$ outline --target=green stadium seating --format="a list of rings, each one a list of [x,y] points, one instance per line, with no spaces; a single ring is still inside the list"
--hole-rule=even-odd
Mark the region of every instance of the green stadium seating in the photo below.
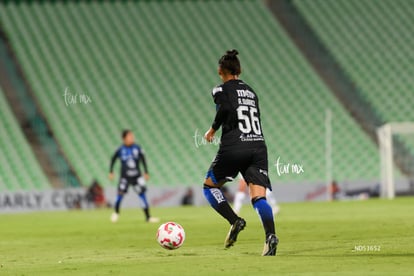
[[[252,85],[260,96],[263,124],[269,150],[270,174],[274,183],[325,181],[325,109],[330,108],[333,114],[333,145],[334,177],[341,181],[378,178],[379,159],[376,147],[325,86],[287,36],[282,28],[261,1],[233,1],[124,1],[27,2],[0,4],[0,18],[28,80],[63,150],[85,185],[95,178],[103,180],[107,175],[110,156],[120,143],[120,133],[123,128],[134,129],[138,141],[147,153],[152,184],[157,185],[201,185],[206,171],[217,149],[216,145],[202,145],[196,147],[194,137],[196,130],[201,136],[211,124],[215,110],[210,91],[219,81],[216,70],[218,57],[228,48],[237,48],[241,54],[243,69],[242,79]],[[274,165],[278,157],[285,163],[297,163],[303,165],[305,173],[279,176]],[[93,101],[88,104],[66,105],[63,95],[66,89],[75,94],[87,94]]]
[[[322,41],[326,45],[343,68],[385,122],[393,122],[414,121],[414,114],[413,109],[414,99],[413,84],[414,65],[412,61],[414,42],[411,28],[414,24],[414,2],[402,0],[396,1],[391,0],[371,1],[347,0],[328,1],[318,0],[313,1],[295,0],[295,4]],[[401,140],[407,144],[414,156],[414,139],[402,136]]]
[[[0,167],[0,192],[6,191],[25,190],[35,190],[44,189],[50,186],[47,178],[40,167],[28,143],[23,134],[19,124],[12,112],[3,93],[0,88],[0,123],[2,126],[2,130],[0,134],[0,146],[1,150]]]

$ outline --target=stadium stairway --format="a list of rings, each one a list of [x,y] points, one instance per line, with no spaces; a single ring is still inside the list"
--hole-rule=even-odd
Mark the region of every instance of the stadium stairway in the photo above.
[[[20,150],[20,153],[27,153],[27,147],[31,151],[30,155],[35,156],[35,161],[32,166],[34,171],[40,168],[42,171],[30,178],[29,184],[21,183],[13,177],[17,172],[14,170],[5,170],[1,173],[10,181],[7,185],[7,190],[22,190],[43,189],[51,186],[56,188],[61,187],[74,187],[79,186],[79,182],[76,177],[70,169],[60,152],[42,115],[39,111],[29,91],[30,88],[22,77],[22,73],[11,51],[4,33],[0,27],[0,87],[3,87],[2,94],[12,114],[4,117],[9,119],[13,116],[15,120],[7,124],[15,123],[20,129],[25,139],[13,140],[4,133],[2,139],[5,139],[3,145],[6,146],[8,140],[13,148],[25,147],[25,151]],[[48,180],[41,179],[38,174],[46,176]],[[31,172],[30,163],[25,163],[25,164]],[[19,155],[18,158],[25,159],[25,155]],[[23,141],[24,145],[20,145]]]
[[[43,189],[49,186],[48,178],[46,177],[38,163],[21,129],[19,124],[10,108],[1,88],[0,89],[0,121],[1,125],[0,144],[1,153],[0,162],[0,192],[6,191],[23,190]]]
[[[135,131],[137,139],[147,153],[152,185],[201,185],[204,175],[217,149],[217,145],[207,145],[201,137],[212,121],[215,111],[210,92],[219,81],[216,71],[217,61],[226,49],[236,48],[240,51],[243,68],[242,79],[251,84],[260,96],[263,121],[269,152],[270,174],[273,183],[286,183],[312,181],[325,182],[325,120],[326,108],[332,111],[334,177],[340,181],[373,180],[378,178],[379,159],[376,146],[324,84],[262,1],[225,1],[105,1],[9,2],[0,4],[0,17],[13,49],[37,100],[60,146],[84,185],[97,177],[105,186],[110,156],[120,143],[120,133],[123,128],[130,128]],[[285,165],[300,164],[305,169],[304,173],[280,173],[275,166],[277,160]],[[68,102],[69,94],[74,97],[78,101]],[[91,101],[80,101],[80,96]]]

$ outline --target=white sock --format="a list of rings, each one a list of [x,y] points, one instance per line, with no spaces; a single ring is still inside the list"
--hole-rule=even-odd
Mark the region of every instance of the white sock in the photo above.
[[[233,207],[235,213],[238,214],[239,214],[240,211],[242,206],[243,201],[246,196],[245,192],[237,191],[234,198]]]
[[[280,212],[280,207],[278,205],[275,197],[274,197],[272,192],[268,189],[266,189],[266,198],[269,204],[271,205],[274,216],[275,215]]]
[[[273,197],[273,193],[268,189],[266,189],[266,198],[268,202],[271,206],[276,206],[277,204],[277,202],[274,196]]]

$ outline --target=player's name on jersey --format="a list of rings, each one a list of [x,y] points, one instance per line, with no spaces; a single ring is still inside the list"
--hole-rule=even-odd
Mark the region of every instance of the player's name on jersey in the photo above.
[[[248,90],[243,90],[239,89],[237,90],[238,100],[238,104],[247,106],[256,107],[256,105],[255,94],[252,92]]]
[[[256,107],[256,103],[255,100],[243,98],[238,98],[238,104],[240,105],[244,105],[249,106]]]

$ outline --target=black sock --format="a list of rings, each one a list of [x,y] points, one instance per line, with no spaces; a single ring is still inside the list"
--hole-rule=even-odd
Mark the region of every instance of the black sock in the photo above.
[[[149,210],[149,208],[143,208],[144,214],[145,212],[146,220],[147,221],[148,221],[150,217]]]
[[[223,216],[232,226],[239,217],[234,212],[234,211],[228,203],[227,201],[220,203],[217,208],[216,211],[222,216]]]
[[[221,191],[217,188],[211,188],[205,185],[204,190],[204,194],[206,198],[212,207],[223,217],[224,217],[232,226],[239,217],[235,214],[233,210],[228,203]]]
[[[115,203],[115,211],[118,215],[120,210],[120,205],[122,201],[123,197],[123,195],[118,195]]]

